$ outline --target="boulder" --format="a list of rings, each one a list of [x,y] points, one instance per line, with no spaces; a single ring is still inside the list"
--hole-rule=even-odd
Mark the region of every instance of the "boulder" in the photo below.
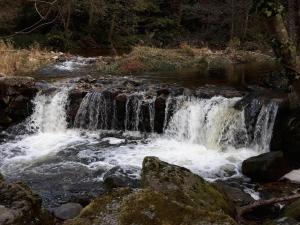
[[[254,202],[255,201],[251,196],[250,194],[246,193],[239,188],[228,185],[221,181],[219,181],[215,183],[216,188],[222,192],[227,194],[227,195],[230,199],[235,205],[240,207],[243,206],[248,205]]]
[[[62,220],[72,219],[79,215],[81,211],[83,208],[80,204],[76,203],[68,203],[64,204],[55,209],[54,212],[55,217]]]
[[[262,154],[258,156],[252,157],[246,160],[242,163],[242,170],[243,174],[255,181],[262,182],[275,181],[279,179],[291,170],[290,166],[288,162],[281,151],[277,151],[275,152],[270,152]]]
[[[285,157],[289,159],[289,160],[293,165],[294,168],[300,168],[300,110],[295,110],[294,112],[290,113],[285,122],[284,123],[284,127],[282,128],[284,132],[282,132],[283,136],[283,141],[284,153]]]
[[[116,166],[109,170],[103,177],[104,183],[108,189],[116,188],[121,187],[128,187],[137,188],[139,185],[139,180],[135,177],[134,173],[136,172],[136,168],[121,168],[120,166]]]
[[[200,208],[204,208],[209,211],[222,211],[230,215],[235,215],[234,206],[228,197],[228,196],[220,192],[212,185],[199,176],[194,174],[189,170],[185,168],[174,165],[172,165],[162,161],[155,157],[146,157],[143,162],[143,166],[141,176],[141,181],[142,187],[151,189],[164,194],[175,201],[195,207]]]
[[[191,173],[189,170],[163,162],[154,157],[145,157],[142,172],[142,179],[143,189],[135,190],[128,188],[123,188],[115,189],[111,192],[94,200],[86,207],[81,212],[79,216],[71,220],[67,220],[63,225],[79,225],[84,224],[107,225],[132,225],[136,224],[141,225],[162,225],[166,224],[179,225],[187,224],[200,225],[233,225],[237,223],[231,217],[234,213],[234,208],[230,200],[223,194],[210,184],[205,181],[200,177]]]
[[[2,127],[6,128],[12,124],[16,124],[22,121],[31,114],[32,108],[32,100],[39,89],[35,85],[35,79],[28,77],[21,77],[9,76],[7,77],[0,77],[0,126],[4,126]]]
[[[25,225],[29,224],[34,225],[48,225],[52,224],[51,218],[42,210],[41,205],[42,202],[39,196],[33,193],[28,186],[22,183],[9,183],[0,178],[0,225]]]

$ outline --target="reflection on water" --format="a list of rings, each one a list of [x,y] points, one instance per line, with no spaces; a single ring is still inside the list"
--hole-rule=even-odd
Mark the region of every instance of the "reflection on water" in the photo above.
[[[194,71],[188,70],[177,72],[150,73],[148,73],[133,75],[147,80],[157,81],[175,84],[190,88],[195,88],[206,84],[219,85],[228,85],[236,87],[241,88],[247,85],[257,84],[263,77],[268,75],[277,70],[278,70],[279,66],[271,63],[265,64],[259,63],[253,62],[255,63],[235,64],[231,64],[224,68],[212,69],[214,68],[208,68],[201,70]]]
[[[204,67],[203,66],[196,69],[188,69],[175,72],[146,72],[135,74],[124,74],[114,75],[123,77],[125,76],[158,82],[162,82],[172,84],[177,84],[189,88],[195,88],[206,84],[221,85],[228,85],[240,88],[250,85],[259,83],[263,78],[278,70],[279,66],[270,61],[271,62],[254,62],[239,64],[232,64],[232,63],[208,65]],[[96,69],[97,58],[72,57],[71,59],[48,66],[39,71],[34,75],[37,79],[41,79],[49,81],[56,81],[64,78],[83,77],[89,74],[96,77],[100,75],[110,75],[108,74],[99,74]]]

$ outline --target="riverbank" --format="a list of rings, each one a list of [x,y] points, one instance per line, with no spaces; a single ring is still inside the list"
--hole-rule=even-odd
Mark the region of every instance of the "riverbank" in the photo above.
[[[150,211],[151,215],[155,214],[159,220],[169,219],[174,224],[183,219],[181,216],[193,214],[198,217],[202,214],[190,207],[189,202],[177,194],[173,203],[169,203],[169,193],[154,193],[148,190],[149,186],[140,186],[143,181],[143,174],[152,170],[152,166],[146,171],[141,167],[143,159],[147,156],[156,156],[166,162],[185,167],[207,180],[225,184],[226,193],[234,193],[233,200],[239,200],[236,204],[247,205],[254,201],[247,192],[255,196],[255,192],[263,199],[288,196],[298,191],[299,184],[292,185],[286,193],[276,196],[263,186],[266,181],[276,181],[290,168],[278,167],[285,160],[284,155],[294,156],[289,151],[298,149],[297,140],[297,115],[289,115],[289,103],[285,96],[269,95],[267,91],[279,92],[273,90],[253,89],[243,92],[231,88],[218,86],[204,86],[194,90],[176,86],[119,76],[104,75],[100,78],[86,77],[71,79],[68,86],[63,82],[54,84],[23,77],[0,78],[0,100],[2,118],[7,118],[2,127],[9,127],[1,134],[0,157],[1,172],[8,181],[24,181],[35,191],[41,195],[44,207],[48,208],[56,217],[65,218],[58,214],[60,210],[69,209],[69,204],[87,206],[77,218],[66,224],[79,224],[84,220],[88,224],[95,217],[99,218],[98,223],[113,215],[105,210],[99,217],[98,202],[111,207],[110,200],[119,199],[121,205],[140,214],[148,206],[137,200],[147,200],[157,196],[163,198],[163,202],[150,202],[159,208]],[[252,214],[250,220],[260,224],[265,220],[281,216],[277,207],[272,207],[266,219],[258,214],[265,211],[260,209]],[[187,209],[185,203],[189,209],[174,221],[160,207],[170,205],[168,213],[175,213],[179,210]],[[123,224],[130,224],[131,218],[134,222],[145,216],[134,217],[128,210],[119,213],[124,220]],[[268,151],[274,125],[273,140],[277,151],[246,160],[250,157]],[[216,215],[219,220],[234,224],[235,214]],[[123,196],[115,187],[142,188],[138,193],[128,188]],[[128,198],[137,203],[132,209],[127,203]],[[200,200],[204,197],[188,190],[196,198]],[[28,109],[21,115],[14,115],[21,109]],[[253,180],[248,182],[241,172],[248,175]],[[252,175],[252,170],[261,175],[258,179]],[[174,202],[183,203],[183,207],[177,208]],[[204,217],[210,223],[216,217]],[[12,206],[8,203],[5,210],[10,212]],[[278,183],[282,188],[289,182]],[[274,120],[277,111],[280,119]],[[287,138],[281,143],[278,137]],[[121,208],[117,206],[114,210],[118,213]],[[155,159],[155,164],[164,164]],[[173,191],[173,184],[167,184]],[[278,169],[283,172],[277,176]]]
[[[243,51],[231,49],[219,50],[211,50],[207,48],[194,48],[188,45],[184,44],[178,48],[172,49],[165,49],[142,46],[135,47],[129,54],[125,54],[118,56],[99,56],[90,58],[89,64],[91,65],[94,74],[103,75],[111,74],[118,75],[125,75],[152,72],[158,73],[163,72],[198,71],[211,70],[217,73],[222,73],[232,69],[232,65],[251,63],[266,65],[275,64],[275,60],[272,56],[264,54],[258,51]],[[0,42],[0,61],[3,62],[0,66],[0,74],[3,76],[30,76],[37,71],[57,62],[67,62],[77,57],[68,53],[54,52],[34,46],[28,49],[17,49],[10,43]]]
[[[25,76],[29,75],[39,69],[57,60],[63,53],[54,52],[43,49],[38,46],[33,46],[27,49],[19,49],[14,47],[13,44],[0,41],[0,75],[5,76],[13,76],[17,75],[21,76]]]
[[[275,58],[260,52],[235,50],[230,48],[223,50],[217,50],[213,51],[208,48],[194,48],[188,45],[184,44],[179,47],[181,48],[171,49],[165,49],[150,47],[140,46],[133,48],[132,52],[121,57],[116,57],[109,61],[99,61],[97,65],[97,71],[101,73],[116,74],[134,74],[144,72],[177,72],[183,70],[202,70],[209,67],[218,70],[225,70],[233,64],[237,64],[250,63],[248,62],[266,64],[275,62]]]

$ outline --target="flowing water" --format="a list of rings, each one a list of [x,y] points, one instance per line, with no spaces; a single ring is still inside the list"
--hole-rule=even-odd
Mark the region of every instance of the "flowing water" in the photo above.
[[[32,115],[26,122],[25,133],[5,142],[0,147],[0,170],[8,179],[28,181],[45,198],[55,198],[54,187],[65,193],[80,188],[88,192],[92,188],[97,188],[105,173],[116,166],[128,169],[131,177],[138,178],[144,156],[156,156],[165,161],[185,167],[209,180],[222,179],[241,176],[240,169],[241,162],[247,158],[268,151],[278,106],[272,102],[263,105],[260,109],[254,126],[253,133],[249,135],[243,110],[237,110],[233,107],[241,98],[227,98],[219,96],[207,99],[185,96],[170,96],[167,100],[162,123],[163,134],[155,133],[157,117],[154,104],[156,97],[148,98],[141,92],[128,95],[124,110],[120,112],[114,100],[99,92],[88,93],[82,101],[72,126],[68,126],[67,121],[68,96],[69,88],[63,88],[51,94],[38,94],[34,100],[34,111]],[[143,126],[147,127],[148,132],[143,132]]]

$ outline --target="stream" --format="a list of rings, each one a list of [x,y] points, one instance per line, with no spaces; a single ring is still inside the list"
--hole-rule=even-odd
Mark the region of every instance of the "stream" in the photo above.
[[[86,201],[104,192],[103,177],[114,169],[125,174],[133,182],[138,182],[143,158],[147,156],[156,156],[167,162],[185,167],[209,181],[236,179],[243,183],[245,190],[255,196],[250,182],[241,174],[240,169],[242,161],[250,157],[269,151],[269,147],[278,106],[273,102],[257,106],[253,104],[254,110],[258,111],[252,130],[248,129],[244,111],[233,108],[242,97],[231,97],[215,96],[211,98],[202,98],[183,94],[174,96],[168,95],[165,106],[163,120],[157,121],[158,113],[155,106],[156,96],[150,96],[142,90],[128,94],[126,102],[122,109],[116,105],[116,101],[108,96],[104,92],[92,91],[86,94],[82,100],[71,125],[67,121],[67,110],[70,103],[69,94],[73,88],[72,79],[69,75],[76,77],[85,74],[82,70],[90,59],[83,59],[72,61],[53,66],[55,70],[47,70],[37,76],[54,80],[55,91],[48,93],[39,93],[33,101],[35,109],[29,118],[6,133],[5,139],[0,142],[0,170],[8,180],[23,180],[42,196],[44,205],[49,208],[54,207],[69,201]],[[219,83],[213,82],[214,78],[205,79],[195,83],[196,78],[194,74],[183,79],[179,75],[172,79],[163,74],[152,76],[145,74],[138,76],[138,79],[147,79],[151,81],[176,83],[190,88],[201,83]],[[162,132],[157,132],[157,126],[162,126]],[[223,78],[219,81],[225,82]]]

